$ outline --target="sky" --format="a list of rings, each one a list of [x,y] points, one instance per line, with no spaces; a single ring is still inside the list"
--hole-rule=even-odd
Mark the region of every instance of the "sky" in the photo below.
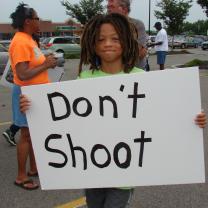
[[[44,19],[45,20],[51,20],[54,22],[63,22],[70,17],[66,15],[65,7],[61,5],[60,0],[5,0],[0,12],[0,23],[10,23],[11,21],[9,17],[10,15],[15,9],[19,2],[23,2],[28,4],[28,5],[36,10],[40,18]],[[144,22],[146,29],[148,29],[149,15],[149,0],[132,0],[132,3],[130,16],[134,18],[142,20]],[[201,8],[196,2],[198,0],[193,0],[193,5],[189,12],[189,15],[186,20],[190,22],[194,22],[198,20],[206,20],[207,18],[205,14]],[[151,4],[151,21],[150,25],[152,29],[154,24],[157,20],[154,16],[154,10],[156,9],[160,9],[155,6],[155,4],[160,0],[150,0]],[[79,3],[79,0],[67,0],[71,3]],[[106,1],[104,1],[105,3],[106,5]]]

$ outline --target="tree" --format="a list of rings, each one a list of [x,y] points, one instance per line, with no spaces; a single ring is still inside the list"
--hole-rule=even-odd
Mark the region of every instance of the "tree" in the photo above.
[[[185,34],[193,35],[191,34],[196,35],[206,35],[207,33],[208,24],[208,20],[199,20],[193,23],[188,22],[184,22],[183,27],[183,32],[187,33]]]
[[[204,8],[207,18],[208,16],[208,0],[197,0],[197,2],[202,8],[203,10]]]
[[[167,30],[168,34],[173,35],[178,34],[182,32],[182,27],[184,20],[185,20],[191,6],[192,0],[162,0],[156,4],[156,6],[161,8],[161,11],[155,11],[155,16],[159,19],[163,20],[167,28]]]
[[[68,0],[65,0],[61,1],[61,3],[66,8],[66,12],[70,17],[74,18],[79,22],[84,25],[87,22],[94,16],[98,14],[102,14],[104,10],[104,6],[102,4],[103,0],[81,0],[79,4],[72,4],[67,1]]]

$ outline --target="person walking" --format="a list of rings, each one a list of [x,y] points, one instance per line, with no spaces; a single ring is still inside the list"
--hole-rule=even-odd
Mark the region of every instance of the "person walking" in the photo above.
[[[112,13],[119,13],[128,17],[133,24],[134,24],[137,29],[138,33],[138,41],[139,45],[138,50],[139,56],[135,66],[144,70],[146,70],[146,66],[147,62],[146,58],[147,52],[146,44],[147,42],[147,35],[145,31],[145,27],[143,22],[140,20],[129,17],[129,13],[130,13],[131,9],[131,1],[129,0],[108,0],[107,3],[107,10],[109,14]]]
[[[21,3],[17,7],[15,11],[9,16],[12,20],[12,27],[17,30],[11,42],[9,49],[9,55],[11,63],[11,67],[14,75],[14,85],[12,91],[12,105],[14,117],[14,124],[20,127],[20,138],[17,144],[17,150],[18,172],[16,179],[14,182],[15,185],[24,189],[31,190],[37,189],[40,186],[35,182],[27,177],[29,176],[37,176],[37,169],[34,155],[32,147],[30,135],[28,126],[25,114],[20,112],[19,102],[21,91],[21,86],[41,84],[49,83],[48,71],[47,73],[48,68],[54,68],[57,62],[53,55],[45,57],[42,53],[38,46],[36,41],[34,41],[32,35],[39,33],[39,18],[36,11],[32,8],[30,8],[27,4]],[[30,162],[30,169],[27,173],[26,168],[26,163],[29,156]]]
[[[15,136],[18,131],[20,130],[20,127],[18,126],[13,123],[12,123],[9,128],[5,130],[2,134],[8,143],[13,146],[16,146]],[[32,34],[33,41],[34,40],[35,40],[39,48],[40,48],[39,35],[37,34]]]
[[[155,39],[155,43],[154,43],[150,45],[155,46],[155,48],[157,56],[157,63],[160,67],[160,70],[164,70],[165,66],[164,68],[167,53],[168,49],[168,39],[166,30],[163,28],[160,22],[156,22],[154,26],[158,32]]]

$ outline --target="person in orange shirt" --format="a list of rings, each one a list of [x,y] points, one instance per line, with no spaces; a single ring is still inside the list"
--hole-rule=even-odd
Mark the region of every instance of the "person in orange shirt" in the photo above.
[[[52,55],[45,57],[40,50],[35,40],[33,40],[32,35],[39,33],[39,18],[36,12],[33,8],[28,7],[28,4],[20,3],[17,7],[15,11],[11,14],[12,24],[13,28],[18,30],[17,31],[11,42],[9,49],[9,54],[12,68],[14,76],[14,85],[12,93],[12,103],[14,124],[20,127],[21,131],[20,133],[20,137],[17,148],[18,173],[14,184],[22,188],[30,190],[36,189],[40,186],[32,180],[27,177],[30,176],[37,176],[38,174],[33,151],[29,131],[25,114],[21,114],[19,106],[19,100],[21,92],[21,86],[41,84],[49,83],[50,81],[48,75],[47,69],[55,67],[57,63],[56,58]],[[30,162],[30,169],[27,173],[26,168],[26,163],[29,155]]]

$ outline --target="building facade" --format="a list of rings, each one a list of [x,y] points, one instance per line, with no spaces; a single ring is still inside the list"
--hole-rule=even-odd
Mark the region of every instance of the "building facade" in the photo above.
[[[67,35],[76,35],[80,36],[82,31],[82,25],[78,23],[76,23],[71,20],[69,20],[63,23],[53,23],[52,21],[48,20],[40,20],[40,37],[62,36]],[[8,40],[12,38],[15,32],[10,23],[0,23],[0,40]]]

